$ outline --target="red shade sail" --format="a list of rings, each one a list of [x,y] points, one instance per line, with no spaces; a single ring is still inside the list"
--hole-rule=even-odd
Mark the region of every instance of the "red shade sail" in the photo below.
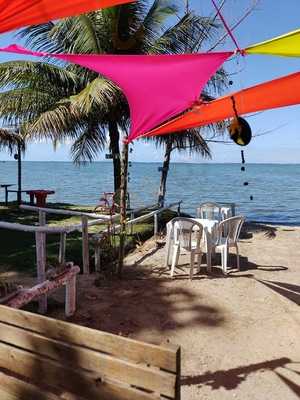
[[[251,87],[213,101],[195,106],[188,112],[145,134],[144,137],[166,134],[191,128],[195,128],[217,122],[235,116],[232,98],[233,96],[238,115],[246,114],[259,111],[300,104],[300,71],[293,74]]]
[[[136,0],[0,0],[0,33],[2,33],[25,26],[38,24],[61,18],[78,15],[82,13],[88,12],[125,3],[129,3]]]
[[[50,56],[58,59],[77,64],[95,71],[107,77],[113,81],[122,89],[129,103],[131,116],[131,128],[128,141],[132,141],[157,126],[191,107],[198,100],[203,88],[209,79],[233,52],[174,55],[108,55],[66,54],[56,54],[33,52],[16,45],[7,47],[0,50],[3,51],[36,56]]]

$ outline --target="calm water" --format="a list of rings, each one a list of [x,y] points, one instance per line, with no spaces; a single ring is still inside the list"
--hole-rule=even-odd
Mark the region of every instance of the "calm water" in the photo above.
[[[218,202],[235,202],[238,206],[238,212],[246,215],[248,219],[252,220],[291,224],[300,224],[300,165],[249,164],[246,171],[241,173],[239,164],[172,164],[169,175],[167,200],[171,202],[183,199],[183,210],[194,215],[197,206],[203,201],[212,200]],[[99,162],[84,166],[76,167],[71,163],[57,162],[23,162],[23,188],[30,189],[42,188],[55,190],[56,194],[50,197],[52,201],[91,205],[95,205],[101,192],[112,190],[112,165],[108,162]],[[131,163],[129,188],[132,206],[139,206],[154,203],[157,197],[160,175],[157,168],[161,165],[157,163]],[[0,183],[15,183],[17,166],[15,162],[0,162]],[[0,201],[4,201],[4,191],[0,190]],[[249,181],[248,187],[243,185],[243,181]],[[253,195],[253,201],[250,201],[250,195]]]

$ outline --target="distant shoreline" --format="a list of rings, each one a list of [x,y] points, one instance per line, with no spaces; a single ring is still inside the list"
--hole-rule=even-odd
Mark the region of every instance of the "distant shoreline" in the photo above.
[[[171,165],[177,164],[180,165],[240,165],[240,162],[181,162],[171,161]],[[34,160],[23,160],[22,163],[64,163],[75,164],[71,161],[64,161],[54,160],[56,161],[44,160],[40,161]],[[300,163],[284,163],[276,162],[270,163],[266,162],[266,163],[247,162],[247,165],[283,165],[281,166],[293,165],[298,166]],[[155,162],[149,161],[131,161],[132,164],[157,164],[161,166],[162,162],[156,161]],[[103,163],[107,164],[111,163],[111,160],[102,160],[100,161],[92,161],[92,163],[88,162],[79,164],[79,166],[83,166],[88,165],[95,163]],[[0,160],[0,163],[17,163],[17,161],[13,160]]]

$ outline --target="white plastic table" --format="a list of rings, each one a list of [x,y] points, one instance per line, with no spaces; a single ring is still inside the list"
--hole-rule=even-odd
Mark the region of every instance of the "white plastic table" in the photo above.
[[[190,219],[199,223],[203,226],[204,238],[204,243],[206,252],[207,262],[207,269],[210,273],[211,269],[211,265],[212,245],[217,240],[218,234],[218,228],[219,222],[218,220],[214,220],[195,218]],[[171,250],[173,243],[173,239],[174,235],[172,231],[172,221],[169,221],[166,226],[167,228],[166,246],[167,252],[167,264],[170,265],[171,263]]]

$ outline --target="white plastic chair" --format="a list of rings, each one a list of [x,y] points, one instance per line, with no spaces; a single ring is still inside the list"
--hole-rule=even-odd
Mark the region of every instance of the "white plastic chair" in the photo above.
[[[202,204],[201,204],[199,208],[197,208],[197,217],[203,219],[216,220],[221,221],[222,217],[221,208],[222,208],[219,204],[211,202],[207,202]]]
[[[245,220],[245,218],[241,216],[235,216],[237,217],[232,217],[220,222],[218,232],[218,238],[217,242],[213,247],[214,251],[218,251],[221,253],[222,267],[223,273],[227,274],[229,248],[233,247],[236,249],[237,261],[237,270],[240,271],[240,265],[238,244],[238,240],[242,226]]]
[[[174,275],[175,268],[178,264],[179,257],[181,248],[190,253],[190,279],[192,279],[193,275],[195,260],[195,256],[198,255],[198,259],[197,261],[198,267],[198,271],[200,270],[202,257],[201,245],[201,241],[203,232],[203,227],[200,223],[190,218],[177,217],[172,220],[172,230],[171,234],[173,243],[172,244],[173,254],[172,258],[171,273],[171,277],[175,276]]]

